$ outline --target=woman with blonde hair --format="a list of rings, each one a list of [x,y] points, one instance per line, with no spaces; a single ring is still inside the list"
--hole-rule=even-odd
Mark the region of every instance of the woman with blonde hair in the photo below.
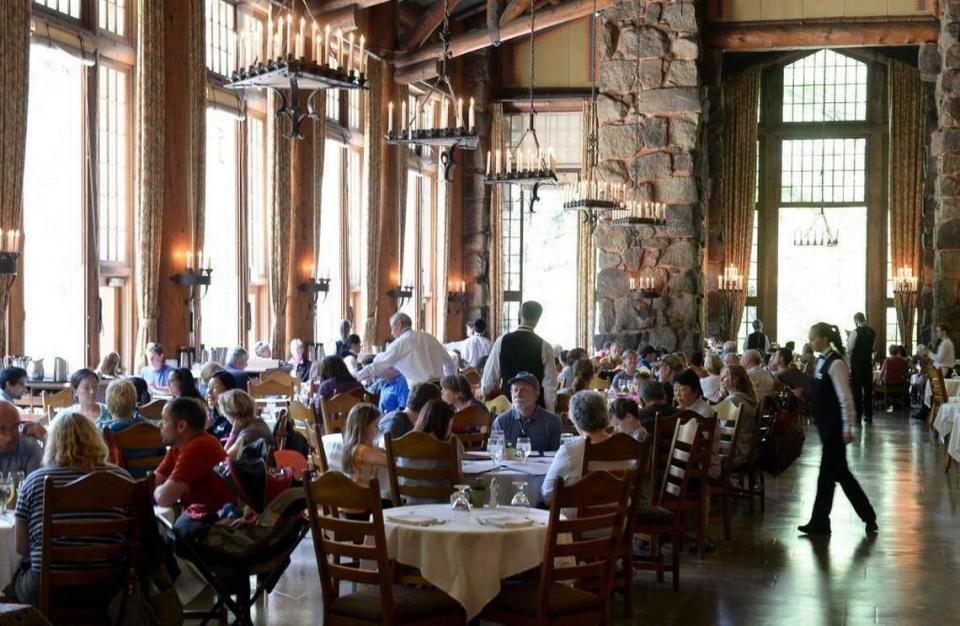
[[[45,444],[42,467],[27,476],[20,489],[15,512],[15,535],[17,552],[29,562],[17,572],[6,592],[18,602],[36,606],[39,602],[40,580],[40,566],[43,561],[42,540],[44,501],[43,495],[45,478],[50,477],[58,487],[97,472],[111,472],[130,479],[129,472],[107,464],[107,447],[92,421],[77,411],[58,416],[51,424]],[[73,522],[96,523],[115,519],[123,513],[112,509],[59,515],[54,513],[54,519],[68,517]],[[89,544],[81,537],[70,537],[69,544],[70,549],[81,549]]]
[[[736,447],[732,456],[732,463],[734,470],[748,461],[750,452],[753,447],[756,430],[758,402],[754,387],[744,367],[740,365],[731,365],[722,369],[720,376],[720,382],[723,390],[734,405],[740,407]]]
[[[704,368],[706,372],[706,376],[701,376],[700,383],[705,398],[711,402],[718,402],[723,396],[720,378],[724,365],[720,355],[709,351],[704,358]]]
[[[120,355],[116,352],[110,352],[103,356],[95,372],[102,378],[116,378],[123,375]]]
[[[385,450],[376,445],[375,441],[379,434],[380,411],[370,403],[360,403],[351,408],[344,425],[342,459],[343,472],[357,484],[366,488],[374,478],[380,479],[381,495],[385,506],[393,506],[389,499],[389,486],[384,484],[387,479],[386,470],[388,464]],[[369,512],[356,510],[345,511],[345,517],[356,519],[367,519]]]
[[[217,404],[220,413],[230,422],[232,428],[224,447],[230,457],[236,459],[245,447],[253,443],[258,439],[262,439],[271,447],[275,446],[275,440],[271,430],[264,420],[257,416],[255,401],[249,393],[240,389],[231,389],[218,396]]]

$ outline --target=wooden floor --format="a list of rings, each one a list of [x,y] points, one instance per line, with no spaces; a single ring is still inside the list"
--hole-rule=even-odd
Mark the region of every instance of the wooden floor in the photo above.
[[[737,506],[732,542],[718,542],[718,549],[701,560],[686,551],[681,558],[681,592],[672,594],[668,584],[657,585],[652,575],[642,574],[635,587],[635,618],[625,621],[619,599],[614,602],[613,613],[617,624],[693,625],[734,624],[754,625],[883,624],[960,624],[960,466],[947,475],[942,472],[943,449],[926,425],[910,420],[902,413],[880,413],[872,424],[857,429],[855,441],[847,448],[850,464],[878,512],[879,536],[869,537],[839,488],[832,517],[833,536],[815,541],[798,535],[796,525],[807,521],[814,494],[820,447],[815,430],[810,430],[803,455],[782,477],[768,479],[767,511],[750,514],[744,501]],[[321,601],[312,546],[308,538],[298,550],[295,561],[268,600],[257,609],[257,624],[319,624]],[[713,519],[710,534],[719,540],[723,532],[718,517]]]

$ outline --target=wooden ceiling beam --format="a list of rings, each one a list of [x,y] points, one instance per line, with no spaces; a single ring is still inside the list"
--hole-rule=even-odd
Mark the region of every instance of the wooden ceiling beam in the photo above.
[[[312,12],[319,17],[322,14],[353,6],[359,9],[364,9],[391,1],[389,0],[307,0]]]
[[[939,33],[938,21],[930,18],[879,21],[781,22],[773,24],[756,23],[737,25],[714,23],[704,29],[703,36],[706,46],[728,50],[754,51],[767,50],[783,50],[832,46],[841,47],[914,45],[936,41]]]
[[[437,28],[443,23],[444,15],[444,4],[443,0],[438,0],[431,7],[424,12],[412,30],[407,33],[399,45],[399,50],[404,51],[409,51],[417,48],[424,44]],[[449,11],[451,15],[464,0],[449,0]]]
[[[394,62],[398,68],[396,78],[399,82],[407,83],[430,78],[426,70],[428,62],[434,65],[433,77],[435,74],[435,62],[439,57],[442,47],[438,44],[422,47],[413,51],[396,55]],[[538,32],[590,15],[593,9],[593,0],[568,0],[558,6],[538,11],[535,26]],[[461,56],[491,46],[491,31],[487,28],[480,28],[452,37],[450,44],[450,52],[453,57]],[[519,17],[499,27],[499,37],[501,41],[507,41],[528,35],[530,26],[528,20]],[[598,10],[603,10],[612,5],[615,0],[596,0]],[[406,68],[417,65],[408,72]],[[419,75],[415,78],[411,78],[415,74]]]
[[[501,26],[523,15],[530,6],[530,0],[510,0],[504,9],[500,19]]]

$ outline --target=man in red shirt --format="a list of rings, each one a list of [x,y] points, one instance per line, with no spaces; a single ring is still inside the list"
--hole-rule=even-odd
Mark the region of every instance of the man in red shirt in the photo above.
[[[192,399],[180,398],[167,403],[162,414],[161,434],[165,444],[171,446],[156,472],[155,502],[161,506],[172,506],[179,501],[185,506],[196,504],[205,505],[209,512],[215,512],[227,503],[235,503],[236,498],[222,479],[215,475],[213,470],[226,456],[225,450],[217,439],[205,432],[206,416],[200,404]]]

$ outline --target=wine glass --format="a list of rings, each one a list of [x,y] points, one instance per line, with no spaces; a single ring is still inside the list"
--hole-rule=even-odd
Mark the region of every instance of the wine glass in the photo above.
[[[0,472],[0,515],[6,514],[8,500],[13,492],[13,480],[12,473],[6,473]]]
[[[503,462],[504,437],[502,432],[498,431],[490,434],[487,445],[487,450],[495,463],[500,464]]]
[[[518,437],[516,446],[516,450],[522,464],[529,455],[532,450],[532,445],[529,437]]]
[[[518,480],[511,481],[515,489],[515,493],[511,501],[511,506],[523,509],[528,509],[531,505],[525,491],[527,484],[525,480]]]
[[[457,491],[451,496],[451,507],[454,511],[465,512],[470,512],[472,508],[470,501],[470,498],[467,492],[469,486],[464,484],[453,485]]]

